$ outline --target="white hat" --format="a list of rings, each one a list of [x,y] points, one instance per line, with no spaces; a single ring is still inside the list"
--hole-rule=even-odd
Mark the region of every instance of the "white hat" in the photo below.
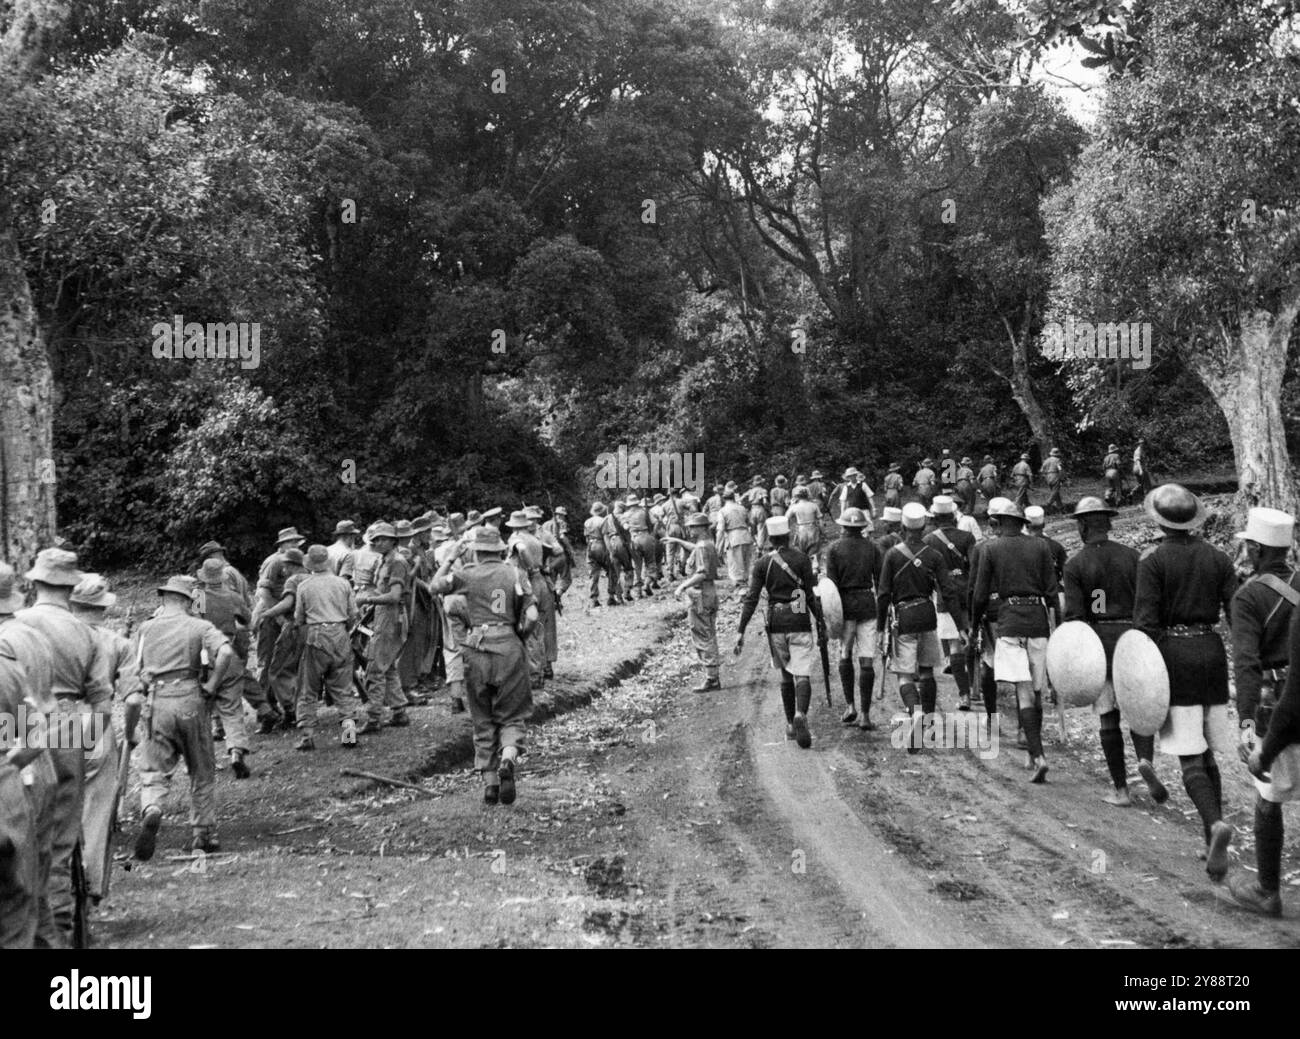
[[[1280,547],[1288,547],[1292,544],[1295,520],[1291,515],[1280,510],[1262,507],[1249,508],[1246,529],[1235,535],[1236,539],[1253,541],[1263,546]]]
[[[1030,526],[1045,526],[1045,512],[1043,508],[1039,506],[1031,505],[1025,508],[1024,513],[1024,517]]]
[[[933,515],[953,514],[957,512],[957,505],[954,499],[950,496],[942,495],[934,496],[930,510]]]
[[[789,533],[789,519],[785,516],[773,516],[768,518],[765,522],[766,531],[769,536],[787,536]]]
[[[989,517],[995,518],[1004,516],[1023,519],[1023,515],[1011,499],[1004,497],[996,497],[989,502],[987,513]]]
[[[917,502],[909,502],[902,507],[901,516],[903,527],[910,529],[920,529],[924,527],[928,516],[927,507]]]
[[[882,522],[892,522],[897,523],[902,521],[902,512],[900,508],[887,506],[883,509],[882,518]]]

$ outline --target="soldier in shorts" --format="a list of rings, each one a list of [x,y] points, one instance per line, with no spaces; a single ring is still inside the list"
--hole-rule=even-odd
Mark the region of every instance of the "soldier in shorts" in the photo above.
[[[882,635],[889,631],[889,670],[898,676],[900,697],[911,718],[911,736],[908,741],[908,753],[917,753],[921,746],[921,722],[937,710],[937,686],[933,669],[943,662],[943,652],[937,629],[936,598],[942,601],[960,632],[966,628],[966,610],[942,553],[926,543],[923,536],[928,514],[926,506],[913,502],[902,507],[903,541],[889,549],[882,564],[877,603],[877,629]]]
[[[1080,620],[1089,624],[1097,634],[1106,653],[1107,677],[1102,693],[1092,706],[1098,715],[1100,744],[1114,788],[1103,800],[1118,807],[1130,806],[1120,713],[1110,675],[1114,649],[1121,635],[1133,627],[1133,609],[1139,553],[1135,549],[1109,539],[1111,517],[1118,512],[1096,497],[1084,497],[1073,510],[1083,547],[1066,562],[1064,569],[1064,620]],[[1153,769],[1154,737],[1129,733],[1138,761],[1138,770],[1157,804],[1165,802],[1169,795]]]
[[[1284,836],[1282,804],[1300,799],[1300,747],[1292,744],[1279,751],[1270,746],[1266,766],[1258,743],[1265,738],[1277,744],[1286,725],[1272,726],[1283,689],[1292,686],[1290,663],[1300,631],[1295,606],[1300,603],[1300,575],[1286,563],[1294,538],[1294,518],[1278,509],[1251,508],[1245,532],[1237,534],[1255,574],[1238,589],[1232,604],[1233,662],[1242,755],[1255,777],[1257,794],[1254,813],[1256,875],[1240,872],[1229,879],[1226,892],[1229,901],[1236,906],[1267,916],[1281,916],[1281,858]]]
[[[1206,872],[1217,883],[1226,875],[1232,827],[1222,819],[1222,782],[1214,753],[1234,750],[1227,708],[1229,690],[1225,647],[1215,628],[1221,612],[1229,615],[1237,580],[1229,557],[1192,533],[1204,523],[1207,514],[1203,503],[1187,489],[1175,484],[1164,484],[1147,495],[1144,505],[1149,517],[1160,527],[1164,540],[1143,554],[1139,562],[1135,603],[1135,626],[1157,641],[1169,675],[1170,712],[1159,734],[1161,752],[1178,756],[1186,790],[1202,819],[1207,849]]]
[[[879,653],[879,631],[876,621],[877,604],[876,597],[883,557],[869,536],[871,523],[863,509],[847,506],[836,520],[845,533],[831,545],[827,555],[827,578],[836,585],[842,603],[844,620],[841,631],[829,633],[840,640],[839,673],[847,708],[841,718],[843,725],[856,723],[865,732],[877,727],[869,718],[875,679],[874,659]],[[855,709],[855,654],[861,674],[860,683],[861,709]]]
[[[999,693],[1015,694],[1019,717],[1033,769],[1032,783],[1044,783],[1048,770],[1041,737],[1043,711],[1041,697],[1046,681],[1046,648],[1058,599],[1058,583],[1050,550],[1043,539],[1027,537],[1023,531],[1024,517],[1019,507],[1004,499],[990,503],[989,516],[999,520],[999,536],[989,542],[979,555],[972,596],[972,628],[978,628],[985,618],[995,594],[998,602],[993,667]]]
[[[757,607],[761,594],[767,593],[766,629],[773,667],[781,672],[781,693],[787,724],[787,736],[804,749],[811,747],[811,735],[806,720],[811,701],[811,678],[814,656],[813,619],[819,640],[826,639],[826,629],[815,587],[812,564],[807,555],[790,545],[790,523],[786,517],[770,517],[766,524],[771,550],[754,562],[740,618],[735,654],[739,655],[743,647],[744,632]]]

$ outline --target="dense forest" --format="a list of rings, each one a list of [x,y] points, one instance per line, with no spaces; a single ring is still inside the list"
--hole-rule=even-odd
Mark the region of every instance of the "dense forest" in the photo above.
[[[59,530],[98,564],[180,555],[216,535],[243,557],[263,554],[268,531],[291,523],[319,534],[343,514],[362,519],[521,501],[584,506],[598,455],[619,448],[704,454],[707,478],[904,465],[944,448],[1006,460],[1059,445],[1073,471],[1094,476],[1107,444],[1145,437],[1161,472],[1233,466],[1245,500],[1295,506],[1288,446],[1300,418],[1290,330],[1300,306],[1300,64],[1290,3],[1233,0],[936,0],[202,0],[0,1],[0,433],[4,449],[5,555],[21,559]],[[1067,321],[1150,323],[1150,364],[1043,350],[1044,325]],[[1097,119],[1080,122],[1035,71],[1065,47],[1105,74]],[[182,346],[191,323],[256,329],[256,355],[195,361]]]

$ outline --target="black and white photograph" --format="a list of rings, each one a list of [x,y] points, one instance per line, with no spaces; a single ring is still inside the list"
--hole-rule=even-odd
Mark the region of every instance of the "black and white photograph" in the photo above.
[[[1103,1022],[1169,1012],[1243,1023],[1264,1006],[1250,951],[1300,947],[1300,670],[1296,450],[1300,440],[1300,0],[0,0],[0,948],[50,950],[42,1008],[148,1013],[141,963],[192,971],[190,950],[923,950],[961,953],[935,974],[980,977],[980,951],[1015,953],[989,998],[1019,972],[1097,974],[1084,1014]],[[919,959],[897,960],[863,992],[909,983]]]

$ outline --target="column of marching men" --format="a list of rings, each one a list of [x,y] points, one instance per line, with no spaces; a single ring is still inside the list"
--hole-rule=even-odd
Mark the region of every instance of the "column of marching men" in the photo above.
[[[739,657],[747,627],[762,601],[771,665],[779,674],[787,737],[803,749],[813,745],[808,719],[818,646],[837,641],[844,724],[876,730],[870,715],[878,670],[892,676],[909,725],[908,754],[922,753],[922,722],[940,717],[935,669],[953,674],[959,713],[971,710],[973,693],[983,701],[985,746],[1001,728],[1001,709],[1009,707],[1033,785],[1046,783],[1049,767],[1043,744],[1044,695],[1057,700],[1046,670],[1049,636],[1066,621],[1088,627],[1097,642],[1097,681],[1087,701],[1097,715],[1100,744],[1113,788],[1101,800],[1120,809],[1132,805],[1115,677],[1116,650],[1126,632],[1142,633],[1120,665],[1135,719],[1128,719],[1138,774],[1157,805],[1170,797],[1156,770],[1156,751],[1176,759],[1186,795],[1202,821],[1206,871],[1225,903],[1260,915],[1281,916],[1282,803],[1300,798],[1300,670],[1288,667],[1300,644],[1300,574],[1292,565],[1295,519],[1278,509],[1250,508],[1236,561],[1197,534],[1208,513],[1197,495],[1172,482],[1151,489],[1141,440],[1133,464],[1144,513],[1160,536],[1144,553],[1110,539],[1111,523],[1125,494],[1113,444],[1105,460],[1105,495],[1083,497],[1072,511],[1082,546],[1072,556],[1044,531],[1047,508],[1061,508],[1062,466],[1048,456],[1046,508],[1028,504],[1029,465],[1012,482],[1018,501],[1001,495],[991,458],[977,476],[968,457],[937,478],[926,458],[914,484],[918,501],[904,503],[900,466],[891,464],[878,523],[873,493],[854,466],[828,494],[819,471],[798,478],[787,497],[782,476],[769,495],[760,476],[743,496],[734,483],[719,484],[706,502],[675,492],[650,511],[696,532],[677,594],[690,594],[690,629],[705,676],[695,691],[720,688],[715,582],[724,557],[732,582],[747,581],[734,652]],[[1225,821],[1220,758],[1239,756],[1256,782],[1254,822],[1256,871],[1228,875],[1233,828]],[[1230,732],[1228,656],[1217,626],[1222,620],[1230,633],[1239,734]],[[587,528],[589,546],[604,537],[609,518],[597,502]],[[752,537],[742,534],[730,505],[750,504]],[[976,489],[987,500],[986,532],[973,517]],[[837,605],[831,629],[821,600],[829,594]],[[1061,640],[1065,656],[1083,647],[1071,637]],[[840,535],[829,538],[825,520],[832,513]]]
[[[735,653],[761,603],[771,664],[779,672],[787,737],[804,749],[813,744],[809,718],[819,649],[835,641],[845,723],[869,732],[889,675],[914,735],[940,712],[936,668],[954,676],[959,712],[982,700],[985,737],[1000,729],[1000,711],[1008,709],[1035,785],[1048,778],[1043,732],[1048,637],[1062,622],[1079,621],[1097,634],[1107,677],[1093,704],[1116,807],[1132,804],[1113,666],[1121,636],[1136,629],[1153,639],[1169,683],[1168,704],[1154,723],[1127,718],[1139,776],[1157,803],[1169,796],[1156,771],[1155,747],[1178,760],[1185,791],[1203,821],[1207,873],[1225,880],[1232,829],[1224,820],[1219,755],[1236,749],[1256,778],[1256,877],[1234,876],[1222,890],[1233,904],[1267,914],[1280,914],[1281,803],[1300,795],[1300,692],[1287,664],[1300,630],[1300,579],[1288,563],[1294,521],[1276,510],[1251,509],[1238,565],[1196,534],[1206,512],[1196,496],[1172,483],[1150,490],[1142,501],[1162,540],[1144,555],[1109,539],[1110,521],[1125,494],[1113,444],[1105,460],[1106,496],[1081,500],[1073,511],[1083,545],[1072,557],[1044,532],[1045,508],[1027,504],[1032,470],[1011,471],[1015,500],[1004,496],[993,459],[923,459],[908,493],[898,463],[888,466],[881,509],[861,470],[850,466],[832,488],[820,470],[794,477],[718,483],[707,499],[681,488],[593,503],[584,526],[592,606],[616,605],[678,586],[702,674],[696,692],[722,689],[717,630],[719,580],[744,589]],[[200,547],[198,574],[173,576],[157,587],[159,607],[129,641],[104,622],[116,599],[101,576],[81,573],[74,552],[45,548],[28,574],[30,605],[11,566],[0,564],[0,716],[51,718],[48,744],[17,743],[0,763],[0,946],[64,946],[79,940],[78,884],[93,905],[108,893],[110,836],[132,749],[137,746],[142,804],[133,853],[144,861],[155,853],[171,775],[184,760],[190,783],[190,849],[204,854],[220,850],[215,806],[216,742],[223,742],[235,780],[251,776],[245,704],[259,734],[296,727],[298,751],[316,751],[321,700],[337,708],[337,743],[345,748],[406,725],[427,681],[440,679],[454,714],[468,710],[485,803],[512,804],[531,697],[552,676],[558,648],[556,623],[575,563],[563,506],[548,520],[539,508],[425,515],[411,521],[337,524],[331,543],[310,545],[292,526],[279,532],[252,588],[215,540]],[[1229,734],[1227,658],[1215,626],[1223,616],[1231,621],[1241,735]],[[1053,451],[1043,468],[1051,508],[1059,508],[1063,469]],[[1133,469],[1139,488],[1150,477],[1139,442]],[[123,702],[123,730],[115,734],[110,714],[115,696]],[[829,628],[822,599],[832,592],[835,605]],[[987,531],[972,514],[984,499]],[[906,751],[920,754],[924,741],[910,737]]]
[[[294,527],[280,530],[252,588],[215,540],[200,547],[197,575],[174,575],[156,587],[158,607],[129,640],[105,623],[117,598],[101,575],[80,572],[76,554],[65,547],[43,549],[26,575],[33,601],[29,605],[12,566],[0,562],[0,900],[0,948],[67,947],[86,943],[86,911],[108,895],[112,834],[134,747],[141,785],[141,808],[133,855],[148,861],[156,851],[171,776],[183,760],[190,780],[190,851],[205,854],[220,851],[215,796],[218,742],[224,742],[235,780],[251,777],[249,716],[260,735],[296,727],[298,751],[316,750],[322,699],[338,709],[338,743],[349,749],[389,728],[409,726],[408,707],[428,702],[420,689],[441,678],[453,713],[470,712],[475,754],[487,804],[512,804],[516,796],[516,769],[534,693],[553,677],[558,648],[556,621],[575,561],[562,505],[548,521],[539,508],[425,515],[411,521],[375,522],[362,534],[351,520],[338,523],[331,543],[310,546]],[[113,699],[123,703],[121,734],[113,730]],[[256,646],[256,675],[248,666]]]

